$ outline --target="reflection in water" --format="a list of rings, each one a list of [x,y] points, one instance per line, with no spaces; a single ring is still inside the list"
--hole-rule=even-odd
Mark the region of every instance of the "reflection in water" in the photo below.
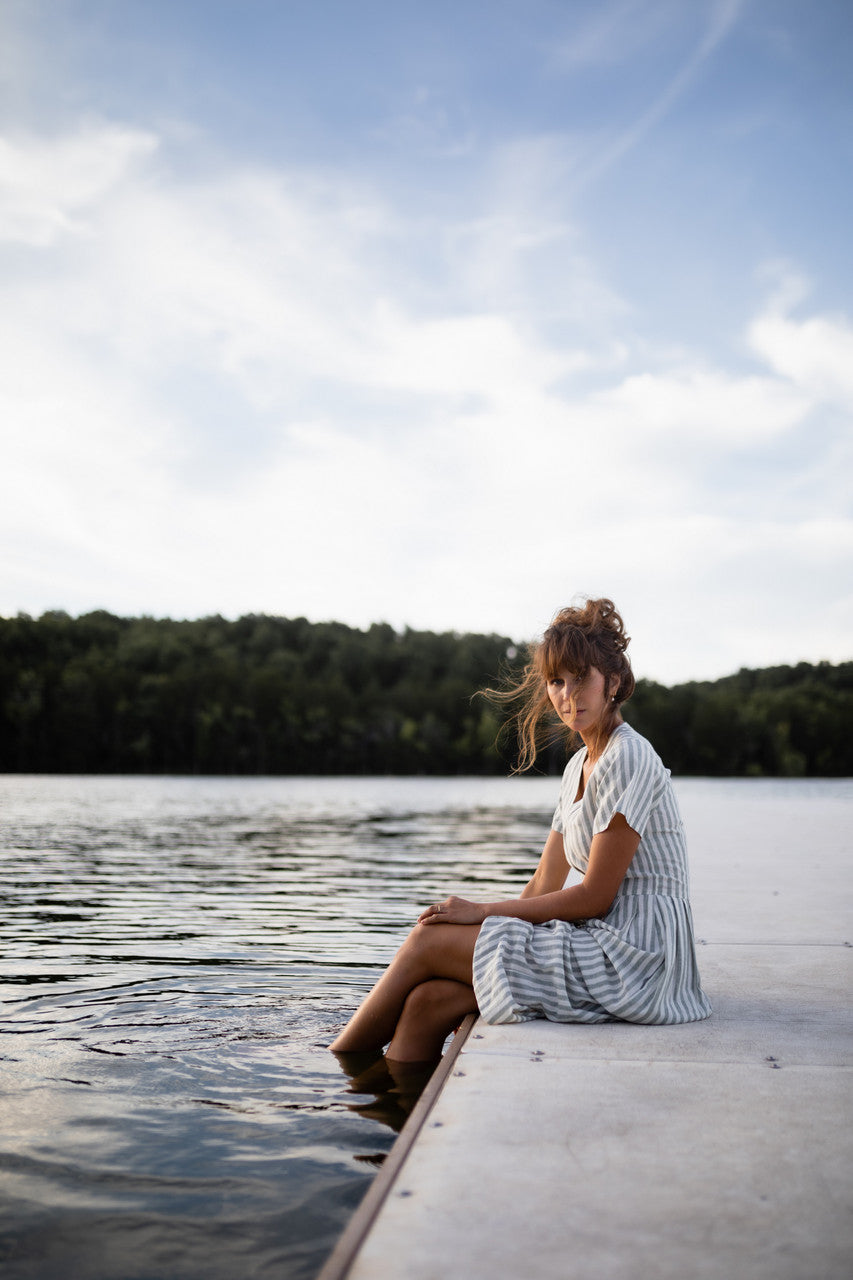
[[[350,1111],[387,1125],[393,1132],[398,1133],[413,1110],[436,1066],[436,1062],[418,1063],[394,1061],[379,1053],[334,1053],[350,1082],[348,1093],[359,1095],[371,1095],[372,1101],[348,1104]]]

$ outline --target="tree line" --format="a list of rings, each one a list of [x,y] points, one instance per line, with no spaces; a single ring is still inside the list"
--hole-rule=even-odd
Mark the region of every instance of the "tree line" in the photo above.
[[[338,623],[253,615],[230,621],[217,616],[193,621],[118,617],[102,610],[75,618],[54,610],[35,619],[25,614],[0,620],[0,772],[216,774],[505,774],[514,766],[515,740],[501,710],[473,693],[519,668],[525,659],[520,647],[506,636],[397,630],[384,623],[361,630]],[[651,740],[674,774],[716,776],[853,776],[853,754],[848,727],[853,717],[853,662],[808,664],[744,671],[713,682],[691,682],[669,687],[641,679],[624,717]],[[559,774],[566,759],[565,746],[555,742],[540,758],[543,770]]]

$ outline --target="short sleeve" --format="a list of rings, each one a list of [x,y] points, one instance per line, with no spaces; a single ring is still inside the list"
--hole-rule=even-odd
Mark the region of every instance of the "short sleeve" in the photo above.
[[[638,734],[622,732],[611,750],[605,754],[596,784],[594,800],[593,835],[605,831],[616,813],[621,813],[630,827],[642,837],[659,794],[666,772],[660,760],[649,743]]]
[[[564,826],[562,816],[562,807],[560,803],[558,803],[554,812],[551,824],[551,829],[561,834],[564,834]]]

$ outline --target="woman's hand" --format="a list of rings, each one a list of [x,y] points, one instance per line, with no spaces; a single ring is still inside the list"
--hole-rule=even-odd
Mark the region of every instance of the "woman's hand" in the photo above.
[[[480,924],[486,917],[485,907],[481,904],[473,903],[455,896],[450,896],[441,903],[431,905],[419,916],[418,922],[424,924]]]

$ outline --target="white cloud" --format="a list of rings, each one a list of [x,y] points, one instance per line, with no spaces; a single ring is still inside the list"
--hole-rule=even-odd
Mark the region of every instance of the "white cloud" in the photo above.
[[[148,158],[157,148],[157,138],[150,133],[112,124],[85,125],[75,134],[49,138],[0,138],[0,240],[45,248],[63,237],[84,235],[92,229],[86,215],[96,208],[100,200],[126,177],[140,161]]]
[[[754,349],[774,371],[814,400],[836,402],[853,416],[853,326],[842,317],[812,316],[799,322],[773,309],[758,317],[750,327],[749,336]]]
[[[842,656],[838,617],[849,617],[839,586],[853,551],[838,470],[845,455],[834,424],[851,406],[851,330],[845,319],[816,315],[795,322],[772,301],[748,328],[759,369],[747,374],[712,365],[702,356],[641,348],[625,324],[626,309],[573,243],[571,229],[546,206],[535,216],[521,199],[502,201],[491,173],[490,239],[468,273],[458,270],[467,223],[421,220],[411,241],[398,211],[374,189],[336,176],[238,165],[186,176],[156,137],[113,125],[86,126],[65,138],[14,147],[3,226],[18,238],[0,316],[0,345],[7,368],[0,399],[5,438],[0,507],[4,561],[0,610],[107,607],[126,613],[272,612],[528,635],[577,590],[614,594],[636,635],[655,635],[654,647],[638,645],[638,669],[667,680],[803,656]],[[550,301],[562,286],[592,318],[555,337]],[[782,469],[783,484],[765,485],[756,457]],[[783,627],[790,595],[804,602],[797,623]],[[426,290],[420,252],[430,241],[433,273]],[[800,487],[796,513],[785,505],[792,476]],[[216,430],[210,416],[219,399],[227,408]],[[552,280],[530,271],[531,253]],[[489,261],[499,282],[488,290]]]
[[[520,389],[545,388],[588,361],[582,352],[557,353],[526,337],[509,317],[498,315],[450,316],[440,320],[416,319],[387,304],[378,309],[370,335],[373,347],[366,364],[350,370],[353,381],[368,380],[376,385],[432,395],[481,397],[486,402],[499,404],[517,394]]]
[[[810,407],[809,399],[769,377],[734,377],[722,371],[695,367],[659,373],[643,373],[629,376],[620,385],[595,397],[592,410],[600,420],[601,429],[640,435],[647,441],[661,435],[675,440],[684,435],[694,447],[707,442],[734,448],[770,440],[800,422]]]

